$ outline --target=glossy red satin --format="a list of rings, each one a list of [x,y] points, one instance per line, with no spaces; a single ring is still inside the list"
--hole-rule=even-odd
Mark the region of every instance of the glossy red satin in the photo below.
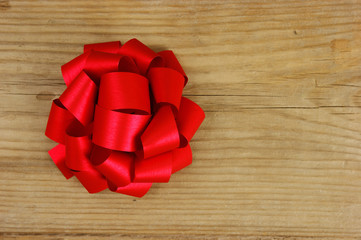
[[[140,135],[146,127],[151,116],[149,115],[141,115],[119,112],[105,109],[97,105],[95,112],[94,124],[93,137],[93,143],[106,148],[114,150],[129,152],[135,152],[140,146]]]
[[[141,141],[143,149],[143,157],[146,158],[152,157],[157,155],[171,150],[177,148],[180,144],[179,134],[172,110],[171,110],[170,106],[165,105],[160,108],[155,114],[153,118],[141,136]]]
[[[119,50],[120,54],[132,57],[139,68],[141,74],[145,75],[150,67],[158,67],[163,66],[163,61],[161,57],[160,56],[137,39],[131,39],[122,46]]]
[[[71,114],[64,106],[60,101],[59,99],[55,99],[52,103],[52,104],[45,133],[47,137],[56,142],[63,144],[65,144],[66,132],[67,129],[69,125],[73,120],[74,118]]]
[[[117,72],[119,69],[119,63],[122,58],[124,58],[123,56],[118,54],[108,53],[96,51],[90,51],[90,53],[87,59],[84,68],[84,70],[98,86],[101,76],[106,73],[113,72]]]
[[[126,186],[131,183],[132,179],[132,174],[134,162],[134,154],[130,153],[122,152],[118,151],[114,151],[96,146],[95,146],[92,153],[91,158],[92,163],[99,172],[106,176],[108,180],[115,184],[117,186],[121,187]]]
[[[188,80],[186,74],[172,51],[168,50],[156,53],[138,40],[133,38],[123,45],[118,41],[84,45],[84,53],[62,66],[62,72],[67,88],[59,98],[53,101],[45,133],[50,139],[60,143],[48,152],[58,168],[67,179],[74,175],[86,189],[90,193],[96,193],[107,188],[115,192],[137,197],[143,197],[151,187],[153,182],[168,182],[171,175],[192,163],[192,154],[189,142],[205,118],[204,112],[197,104],[186,98],[182,97],[182,91]]]
[[[113,53],[118,53],[119,50],[121,46],[121,42],[119,41],[113,41],[111,42],[98,43],[88,44],[84,45],[84,53],[93,50],[102,52]]]
[[[166,104],[167,103],[172,105],[177,112],[180,105],[184,83],[184,79],[183,75],[175,70],[169,68],[159,67],[149,69],[148,76],[150,80],[151,89],[155,100],[158,105]]]
[[[173,155],[172,162],[172,174],[184,168],[192,163],[192,152],[189,144],[188,144],[184,147],[177,148],[172,151]]]
[[[65,145],[61,144],[59,144],[47,152],[49,153],[49,154],[55,164],[62,173],[67,180],[73,176],[73,172],[67,167],[65,163],[66,159]]]
[[[168,182],[172,173],[172,160],[173,156],[171,151],[160,154],[153,157],[147,158],[136,159],[135,164],[134,182]]]
[[[70,84],[76,77],[82,71],[83,71],[85,65],[88,57],[90,54],[90,52],[87,52],[80,55],[69,62],[61,66],[61,69],[64,81],[67,86],[71,85]]]
[[[151,114],[150,107],[149,86],[149,82],[147,78],[138,74],[127,72],[113,72],[102,75],[98,101],[98,105],[108,109],[115,110],[124,110],[132,112],[137,113]]]
[[[188,80],[188,78],[182,67],[174,54],[171,50],[165,50],[157,53],[162,57],[164,63],[164,67],[169,68],[175,70],[181,74],[182,74],[185,80],[184,82],[184,86],[187,84]]]
[[[84,125],[86,125],[93,121],[94,113],[94,106],[96,101],[98,90],[97,86],[95,84],[84,71],[81,71],[59,98],[60,101],[71,114],[79,121]]]
[[[176,118],[178,128],[181,138],[181,146],[186,146],[188,143],[192,138],[203,121],[205,117],[204,111],[195,103],[187,98],[183,97],[182,96],[180,108]]]

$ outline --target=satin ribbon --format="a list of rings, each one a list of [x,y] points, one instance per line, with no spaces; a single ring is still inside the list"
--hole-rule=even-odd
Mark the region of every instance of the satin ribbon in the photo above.
[[[192,163],[192,153],[189,143],[205,117],[203,110],[194,102],[182,96],[183,89],[188,82],[188,78],[172,51],[155,52],[136,39],[131,39],[123,45],[118,41],[92,44],[85,45],[83,53],[61,67],[63,77],[67,88],[58,99],[53,100],[45,133],[48,137],[59,144],[48,152],[57,167],[68,180],[74,175],[90,193],[96,193],[108,188],[112,191],[137,197],[141,197],[146,194],[154,182],[168,182],[171,175]]]

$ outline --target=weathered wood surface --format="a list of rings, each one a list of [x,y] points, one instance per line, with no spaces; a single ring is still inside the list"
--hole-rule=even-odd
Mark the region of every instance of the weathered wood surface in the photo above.
[[[361,1],[122,1],[111,0],[97,1],[13,1],[0,0],[0,230],[2,239],[73,239],[263,239],[361,239]],[[80,53],[84,43],[118,40],[124,41],[136,37],[156,50],[173,49],[191,80],[183,93],[201,105],[206,112],[206,119],[191,144],[194,154],[193,165],[172,176],[169,184],[156,184],[144,198],[138,199],[105,191],[95,195],[89,195],[75,179],[66,181],[53,164],[47,152],[55,144],[43,135],[52,99],[58,97],[65,87],[61,78],[60,66]]]

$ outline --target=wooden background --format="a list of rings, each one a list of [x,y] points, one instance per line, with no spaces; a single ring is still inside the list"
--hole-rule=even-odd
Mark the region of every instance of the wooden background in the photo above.
[[[107,0],[97,1],[70,1],[0,0],[0,239],[66,239],[70,240],[91,239],[232,239],[261,240],[328,239],[361,239],[361,1],[305,1],[301,0],[279,1],[130,1]],[[169,184],[156,184],[144,198],[139,199],[106,191],[93,195],[88,194],[76,179],[66,181],[46,152],[56,144],[43,136],[52,99],[58,97],[65,88],[59,67],[80,53],[84,43],[120,40],[124,42],[134,37],[157,50],[172,49],[179,58],[190,80],[183,94],[200,104],[206,112],[206,119],[191,144],[194,154],[193,165],[172,176]]]

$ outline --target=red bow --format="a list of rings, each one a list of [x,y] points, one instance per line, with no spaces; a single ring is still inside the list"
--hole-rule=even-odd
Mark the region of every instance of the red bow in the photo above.
[[[156,53],[135,38],[126,42],[122,47],[120,41],[84,45],[84,53],[62,66],[62,72],[67,88],[58,99],[53,100],[45,135],[60,144],[50,150],[49,154],[59,169],[67,179],[75,175],[89,193],[95,193],[108,188],[112,191],[138,197],[142,197],[150,188],[153,182],[168,182],[172,174],[192,163],[192,154],[189,142],[205,118],[204,112],[197,104],[182,96],[182,91],[188,80],[181,66],[172,51],[164,51]]]

